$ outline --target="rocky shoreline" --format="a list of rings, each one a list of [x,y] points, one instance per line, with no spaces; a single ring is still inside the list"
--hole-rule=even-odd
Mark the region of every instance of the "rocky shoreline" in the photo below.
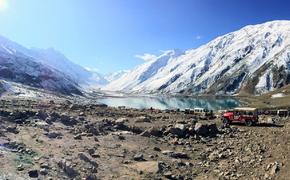
[[[63,99],[57,101],[49,99],[38,100],[4,99],[0,99],[0,162],[0,179],[84,179],[88,180],[101,179],[286,179],[290,173],[286,170],[290,169],[290,123],[287,118],[279,119],[276,125],[263,123],[252,127],[248,127],[238,124],[227,127],[223,127],[219,118],[208,119],[175,111],[144,110],[121,108],[114,108],[88,102],[78,103]]]

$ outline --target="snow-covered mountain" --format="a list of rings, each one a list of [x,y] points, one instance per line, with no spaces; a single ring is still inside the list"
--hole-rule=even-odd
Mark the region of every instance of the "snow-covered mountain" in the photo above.
[[[78,89],[92,88],[92,87],[97,88],[108,83],[108,81],[100,74],[96,72],[88,70],[72,62],[61,53],[51,48],[47,49],[43,49],[33,48],[29,49],[18,44],[0,35],[0,78],[33,86],[50,90],[56,90],[65,93],[81,93]]]
[[[112,90],[112,91],[116,90],[132,92],[134,88],[142,84],[146,83],[146,81],[156,76],[162,68],[166,67],[169,63],[173,62],[176,58],[183,54],[183,52],[179,50],[168,50],[170,51],[166,51],[161,55],[139,66],[135,69],[123,75],[119,78],[113,81],[102,89],[107,90]]]
[[[110,73],[103,77],[107,80],[107,82],[111,82],[117,79],[118,79],[124,75],[130,72],[129,70],[120,70],[122,71],[118,71],[114,73]]]
[[[40,63],[38,59],[32,56],[32,52],[28,49],[3,37],[0,37],[0,78],[5,80],[20,83],[31,86],[59,92],[66,94],[81,94],[78,84],[74,81],[67,75],[58,70],[44,64]]]
[[[97,87],[108,83],[106,79],[102,75],[97,72],[88,70],[83,67],[72,62],[61,53],[52,48],[46,49],[44,49],[32,48],[30,52],[31,52],[31,56],[33,57],[39,62],[48,66],[50,66],[62,72],[67,75],[71,78],[81,86],[93,86]]]
[[[130,92],[139,93],[137,92],[148,93],[171,93],[194,94],[234,94],[239,93],[262,94],[290,83],[290,21],[273,21],[262,24],[247,26],[239,30],[217,38],[207,44],[195,49],[191,49],[183,53],[172,51],[168,51],[151,61],[144,63],[133,70],[104,87],[104,90],[109,90]]]

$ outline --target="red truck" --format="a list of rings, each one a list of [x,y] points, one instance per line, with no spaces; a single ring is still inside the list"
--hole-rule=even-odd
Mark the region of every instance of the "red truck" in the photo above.
[[[258,112],[256,108],[235,108],[235,109],[225,112],[222,116],[222,120],[225,125],[228,125],[232,123],[233,122],[239,122],[244,123],[248,126],[251,126],[257,123],[258,121]]]

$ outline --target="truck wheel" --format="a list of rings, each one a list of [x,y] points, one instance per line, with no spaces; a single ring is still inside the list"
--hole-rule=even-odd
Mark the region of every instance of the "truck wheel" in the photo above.
[[[253,125],[253,121],[251,120],[246,120],[245,122],[246,126],[252,126]]]

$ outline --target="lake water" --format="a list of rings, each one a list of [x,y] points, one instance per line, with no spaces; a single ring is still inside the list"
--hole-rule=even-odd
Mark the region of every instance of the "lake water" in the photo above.
[[[98,100],[98,102],[106,104],[112,107],[124,106],[132,108],[145,109],[152,107],[156,109],[162,109],[160,110],[169,109],[175,109],[180,108],[178,109],[195,108],[205,108],[210,110],[214,110],[228,109],[237,107],[241,104],[237,99],[229,97],[165,97],[159,96],[157,97],[105,97]]]

